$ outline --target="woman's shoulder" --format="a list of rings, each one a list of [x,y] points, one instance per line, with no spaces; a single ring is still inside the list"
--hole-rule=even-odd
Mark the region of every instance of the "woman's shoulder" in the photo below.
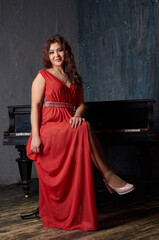
[[[45,72],[47,70],[43,69],[40,69],[37,73],[34,79],[35,80],[41,81],[39,80],[42,79],[46,81]]]
[[[46,69],[40,69],[37,73],[36,77],[38,77],[40,74],[45,80],[46,78]]]
[[[46,70],[47,69],[40,69],[37,74],[38,75],[39,74],[43,74],[41,75],[45,74]]]

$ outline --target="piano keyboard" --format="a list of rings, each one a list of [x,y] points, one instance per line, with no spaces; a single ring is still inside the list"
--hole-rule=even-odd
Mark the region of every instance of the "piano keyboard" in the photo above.
[[[113,131],[120,132],[139,132],[148,131],[148,129],[147,128],[144,128],[140,129],[120,129],[114,130],[113,128]],[[108,129],[108,131],[109,131],[109,130]]]
[[[30,136],[32,134],[30,132],[26,132],[22,133],[23,132],[19,133],[15,133],[16,136]]]
[[[104,130],[104,132],[117,133],[134,133],[143,132],[147,132],[148,130],[148,128],[142,128],[138,129],[108,129]],[[100,130],[95,130],[96,133],[97,131],[97,133],[102,131]]]
[[[128,133],[132,133],[143,132],[147,132],[148,130],[148,128],[142,128],[140,129],[107,129],[104,131],[109,132],[118,132],[121,133],[119,132],[123,133],[121,132],[125,133],[123,132]],[[22,133],[23,132],[19,133],[14,134],[14,135],[19,136],[29,136],[32,134],[30,132],[26,132]],[[95,132],[101,132],[101,130],[95,130]]]

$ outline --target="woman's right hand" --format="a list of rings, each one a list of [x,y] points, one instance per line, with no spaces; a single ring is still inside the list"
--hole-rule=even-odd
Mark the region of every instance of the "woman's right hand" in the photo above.
[[[41,140],[39,136],[35,136],[37,137],[32,137],[31,144],[31,151],[35,153],[40,153],[40,150]]]

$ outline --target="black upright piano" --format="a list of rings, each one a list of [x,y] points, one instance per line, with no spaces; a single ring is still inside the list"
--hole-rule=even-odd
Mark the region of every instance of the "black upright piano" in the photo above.
[[[130,100],[112,101],[90,102],[86,102],[86,112],[84,116],[86,120],[90,122],[96,134],[99,138],[105,144],[109,145],[136,144],[140,144],[143,148],[147,156],[148,156],[149,147],[156,141],[156,135],[154,119],[154,113],[155,99],[146,99],[144,100]],[[21,178],[21,182],[23,186],[24,192],[26,197],[28,196],[31,182],[31,175],[32,161],[26,157],[26,146],[28,139],[30,135],[31,128],[30,121],[30,113],[31,107],[26,105],[24,106],[8,106],[9,122],[9,127],[8,131],[5,131],[4,134],[3,145],[14,145],[19,152],[20,156],[16,161],[18,161]]]

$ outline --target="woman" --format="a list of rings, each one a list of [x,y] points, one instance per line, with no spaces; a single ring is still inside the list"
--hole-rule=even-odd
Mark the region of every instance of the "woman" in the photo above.
[[[31,118],[32,132],[27,145],[27,154],[30,159],[34,159],[39,179],[39,207],[41,220],[46,228],[59,228],[71,230],[75,229],[90,230],[96,230],[98,226],[95,196],[94,191],[91,158],[101,172],[106,185],[110,193],[115,191],[119,194],[124,194],[133,190],[134,186],[125,182],[109,169],[106,163],[103,151],[95,135],[92,130],[90,125],[82,116],[85,110],[82,83],[81,77],[78,75],[72,52],[70,47],[66,40],[59,35],[55,35],[47,40],[43,46],[42,55],[44,65],[46,69],[39,71],[32,85],[32,95]],[[77,108],[73,116],[73,109],[74,105]]]

